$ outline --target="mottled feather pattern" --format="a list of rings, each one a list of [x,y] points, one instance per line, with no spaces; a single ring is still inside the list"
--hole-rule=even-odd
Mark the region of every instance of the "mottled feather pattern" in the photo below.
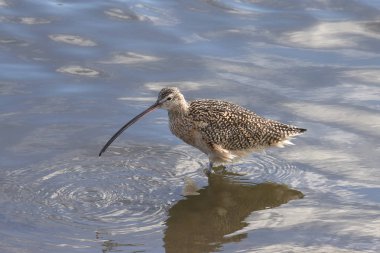
[[[301,132],[303,129],[291,126],[272,120],[268,120],[238,105],[223,101],[215,100],[195,100],[190,103],[189,112],[189,117],[195,122],[201,122],[204,124],[197,124],[202,126],[200,130],[205,141],[211,143],[219,145],[228,150],[258,149],[273,145]]]

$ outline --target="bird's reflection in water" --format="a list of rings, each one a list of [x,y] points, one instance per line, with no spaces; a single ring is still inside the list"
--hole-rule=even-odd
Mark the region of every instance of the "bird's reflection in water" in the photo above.
[[[209,178],[209,185],[199,190],[197,195],[188,196],[171,207],[168,213],[169,217],[166,221],[167,228],[165,232],[164,241],[166,252],[209,252],[216,251],[225,243],[233,241],[239,241],[247,236],[246,234],[240,234],[229,237],[224,237],[249,225],[243,220],[254,211],[276,207],[291,200],[303,198],[302,192],[289,188],[285,185],[273,183],[250,184],[246,182],[238,181],[237,177],[229,177],[224,175],[212,174]]]

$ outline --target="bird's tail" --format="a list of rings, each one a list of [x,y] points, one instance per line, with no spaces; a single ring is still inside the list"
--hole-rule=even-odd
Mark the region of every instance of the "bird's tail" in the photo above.
[[[290,141],[294,138],[293,137],[297,136],[307,131],[307,129],[295,127],[292,127],[290,131],[288,131],[288,132],[284,139],[283,139],[275,144],[276,147],[278,147],[282,148],[286,146],[287,145],[296,145]]]

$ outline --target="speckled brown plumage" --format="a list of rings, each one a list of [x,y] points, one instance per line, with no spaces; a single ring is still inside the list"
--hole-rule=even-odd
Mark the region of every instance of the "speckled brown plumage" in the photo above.
[[[156,103],[124,125],[107,143],[103,148],[99,154],[100,156],[114,140],[127,128],[147,113],[157,108],[166,109],[168,112],[170,129],[172,133],[187,143],[197,148],[208,155],[210,161],[209,172],[212,167],[214,162],[221,163],[231,162],[252,152],[272,146],[282,147],[287,144],[292,144],[289,139],[306,131],[306,129],[300,128],[264,118],[247,109],[233,103],[217,100],[196,100],[188,103],[177,88],[164,88],[160,91]]]
[[[178,137],[187,143],[199,149],[208,155],[211,163],[216,162],[220,163],[231,162],[250,153],[250,152],[272,146],[282,147],[287,144],[292,144],[288,139],[305,131],[304,129],[284,124],[273,120],[269,120],[257,115],[253,112],[238,105],[229,102],[217,100],[197,100],[193,101],[188,104],[177,88],[164,88],[159,95],[159,100],[161,101],[170,96],[169,104],[161,106],[168,110],[170,130]]]
[[[303,131],[302,129],[287,125],[272,120],[268,120],[238,105],[223,101],[215,100],[196,100],[190,103],[188,116],[190,121],[194,122],[194,126],[199,125],[198,130],[202,132],[202,136],[206,142],[219,145],[228,150],[239,150],[261,148],[277,144],[292,135],[297,134]]]

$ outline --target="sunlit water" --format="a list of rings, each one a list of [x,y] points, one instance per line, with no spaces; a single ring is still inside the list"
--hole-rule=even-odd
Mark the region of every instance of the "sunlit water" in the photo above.
[[[0,251],[5,252],[321,252],[380,252],[380,247],[380,54],[380,4],[376,1],[75,1],[22,1],[0,0],[0,121],[1,151],[0,165]],[[202,173],[208,162],[206,156],[172,136],[168,130],[166,112],[158,111],[143,119],[119,138],[100,159],[97,154],[104,143],[119,127],[154,101],[159,89],[166,86],[178,86],[188,98],[217,98],[237,103],[267,117],[307,128],[309,132],[293,141],[297,145],[256,154],[224,169],[219,168],[209,179]]]

